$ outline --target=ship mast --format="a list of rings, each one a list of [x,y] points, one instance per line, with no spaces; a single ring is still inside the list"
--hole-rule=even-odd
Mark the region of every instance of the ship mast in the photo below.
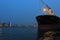
[[[46,3],[45,4],[43,0],[41,0],[41,3],[44,5],[43,10],[45,16],[47,12],[48,14],[49,15],[54,15],[53,11]]]

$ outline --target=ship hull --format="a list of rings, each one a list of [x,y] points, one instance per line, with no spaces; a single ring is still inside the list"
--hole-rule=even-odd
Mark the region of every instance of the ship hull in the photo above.
[[[37,16],[36,18],[38,25],[38,38],[36,39],[40,40],[42,36],[43,38],[44,34],[45,33],[51,31],[55,32],[56,33],[57,33],[55,36],[58,34],[59,36],[60,32],[59,34],[60,30],[60,18],[56,16],[52,15],[51,16],[49,15],[39,15],[41,16]]]

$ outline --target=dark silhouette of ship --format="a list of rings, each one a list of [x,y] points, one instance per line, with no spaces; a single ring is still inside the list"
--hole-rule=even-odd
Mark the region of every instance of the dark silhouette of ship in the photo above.
[[[37,16],[36,19],[38,23],[38,40],[43,40],[45,36],[44,37],[45,33],[48,33],[50,36],[51,32],[55,32],[57,34],[54,35],[55,37],[60,36],[60,32],[59,34],[60,30],[60,17],[53,15],[39,15],[41,16]],[[49,33],[50,30],[50,35]]]
[[[60,17],[59,17],[55,15],[54,14],[53,10],[45,3],[44,2],[43,0],[40,0],[43,5],[44,5],[43,9],[44,15],[37,16],[36,19],[38,23],[38,35],[37,40],[60,40]],[[50,15],[46,15],[46,11],[47,13]]]

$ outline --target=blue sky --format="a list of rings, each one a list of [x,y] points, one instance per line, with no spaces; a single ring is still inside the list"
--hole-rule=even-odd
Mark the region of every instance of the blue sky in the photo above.
[[[42,15],[43,14],[42,9],[43,6],[41,2],[39,1],[41,0],[0,0],[0,22],[7,22],[12,21],[10,22],[15,23],[19,24],[17,23],[24,24],[32,24],[37,23],[35,17],[39,15]],[[60,0],[44,0],[44,2],[48,4],[53,10],[55,14],[55,15],[60,16]]]

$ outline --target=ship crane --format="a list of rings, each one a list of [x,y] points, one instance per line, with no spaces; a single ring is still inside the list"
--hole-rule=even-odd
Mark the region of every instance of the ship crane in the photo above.
[[[44,14],[45,16],[47,11],[49,15],[54,15],[54,13],[52,9],[45,6],[43,9]]]
[[[41,0],[42,4],[44,5],[43,10],[45,16],[47,12],[49,15],[54,15],[54,12],[53,11],[47,4],[42,1],[44,0]]]

